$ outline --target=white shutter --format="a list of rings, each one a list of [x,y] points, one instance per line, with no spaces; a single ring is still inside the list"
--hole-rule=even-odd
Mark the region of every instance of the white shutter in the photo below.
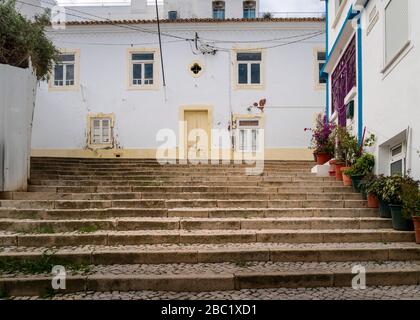
[[[385,9],[385,57],[386,63],[390,62],[409,40],[408,6],[408,0],[391,0]]]

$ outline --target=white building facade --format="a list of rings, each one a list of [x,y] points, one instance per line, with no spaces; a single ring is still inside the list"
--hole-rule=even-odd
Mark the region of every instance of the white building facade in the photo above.
[[[419,0],[327,0],[327,62],[323,71],[328,78],[326,111],[331,119],[352,128],[361,142],[364,132],[375,134],[377,141],[373,151],[377,159],[376,173],[386,174],[409,173],[415,178],[420,179],[420,110],[418,106],[420,99],[420,52],[418,48],[420,40]]]
[[[197,129],[208,133],[208,150],[213,155],[213,149],[222,149],[228,152],[255,151],[262,148],[266,159],[313,159],[309,149],[310,135],[303,128],[312,126],[314,113],[325,110],[325,83],[319,76],[320,67],[325,61],[325,21],[321,18],[258,18],[259,1],[189,1],[181,0],[159,5],[162,51],[159,46],[155,6],[139,0],[126,7],[115,7],[115,17],[111,7],[66,7],[67,21],[65,28],[51,28],[48,33],[62,53],[61,60],[55,67],[49,83],[42,83],[38,90],[33,129],[32,154],[38,156],[121,157],[154,158],[159,147],[168,142],[177,158],[183,158],[186,151],[194,141],[186,142],[191,131]],[[212,129],[230,133],[228,143],[221,143],[219,137],[212,134]],[[175,138],[162,138],[168,130],[176,134]],[[260,136],[256,129],[264,129]]]

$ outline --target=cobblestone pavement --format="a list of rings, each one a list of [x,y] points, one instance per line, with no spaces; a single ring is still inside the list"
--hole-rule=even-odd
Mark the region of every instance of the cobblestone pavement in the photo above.
[[[385,286],[383,287],[368,287],[364,290],[355,290],[351,288],[335,288],[325,287],[321,288],[275,289],[251,289],[235,291],[223,291],[192,293],[193,292],[163,292],[153,291],[121,292],[117,291],[111,292],[82,292],[73,294],[59,295],[50,298],[30,297],[12,297],[9,299],[18,300],[36,300],[40,299],[57,300],[169,300],[255,300],[420,300],[420,286]]]
[[[259,272],[263,273],[278,272],[292,272],[296,271],[300,272],[313,271],[326,272],[351,271],[354,266],[359,265],[364,266],[367,272],[375,270],[420,270],[420,261],[386,261],[374,262],[372,261],[348,262],[253,262],[239,262],[209,263],[203,263],[189,264],[185,263],[169,264],[129,264],[95,265],[91,265],[88,270],[68,270],[68,275],[167,275],[198,274],[216,275],[219,274],[233,274],[245,272]],[[30,274],[0,271],[0,278],[21,277],[34,277]],[[50,272],[42,274],[38,274],[38,276],[51,276]]]

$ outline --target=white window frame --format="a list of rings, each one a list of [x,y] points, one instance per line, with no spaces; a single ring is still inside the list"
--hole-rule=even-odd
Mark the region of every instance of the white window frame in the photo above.
[[[245,118],[237,118],[236,121],[235,146],[235,151],[240,152],[260,152],[260,131],[262,124],[262,119],[257,117],[252,118],[249,117]],[[249,125],[241,125],[242,121],[250,122],[257,121],[258,125],[253,126]],[[255,132],[255,141],[253,136]],[[245,140],[241,138],[245,136]]]
[[[114,114],[104,114],[89,114],[88,119],[89,147],[94,148],[113,148],[113,138],[114,118]],[[95,121],[99,121],[99,125],[100,139],[99,141],[95,141]],[[104,121],[108,121],[108,135],[104,136],[103,132],[104,128]]]
[[[159,58],[159,51],[155,48],[131,48],[127,50],[127,62],[128,60],[127,67],[127,81],[129,90],[157,90],[159,87],[159,83],[158,72],[157,68],[158,66],[157,62]],[[142,84],[134,84],[133,81],[134,72],[133,71],[133,64],[142,64]],[[153,81],[153,84],[147,83],[145,85],[144,80],[145,70],[144,65],[149,63],[153,64],[153,79],[148,79]],[[133,54],[153,54],[153,60],[133,60],[132,57]]]
[[[59,55],[74,55],[74,60],[72,61],[59,62],[58,64],[63,65],[63,80],[61,85],[56,85],[55,74],[55,68],[56,64],[54,64],[49,81],[49,91],[58,91],[77,90],[79,86],[80,54],[80,49],[59,49]],[[71,84],[65,83],[67,82],[66,75],[66,70],[68,65],[73,65],[73,83]]]
[[[402,161],[402,175],[405,175],[406,171],[406,145],[405,141],[400,143],[392,146],[389,150],[390,161],[389,162],[389,171],[391,174],[391,165],[399,161]],[[400,148],[401,146],[401,152],[395,155],[392,154],[394,150]]]
[[[383,50],[383,57],[382,68],[381,72],[384,78],[396,67],[411,50],[413,48],[412,37],[411,1],[407,0],[408,2],[408,16],[407,20],[408,26],[408,38],[404,45],[400,49],[391,59],[387,59],[386,48],[387,44],[386,43],[386,9],[389,5],[392,0],[385,0],[381,11],[383,19],[382,18],[383,47],[382,52]]]
[[[265,50],[257,49],[234,49],[232,55],[233,53],[233,68],[234,76],[232,77],[233,85],[234,89],[265,89]],[[245,61],[247,60],[239,61],[237,59],[237,55],[241,53],[257,53],[261,54],[261,61]],[[260,83],[251,83],[251,65],[258,63],[260,66]],[[239,83],[239,64],[247,64],[247,68],[248,76],[247,78],[248,82],[246,83]]]

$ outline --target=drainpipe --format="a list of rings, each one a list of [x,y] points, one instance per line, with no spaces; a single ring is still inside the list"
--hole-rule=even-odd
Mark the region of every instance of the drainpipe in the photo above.
[[[329,15],[328,0],[325,0],[326,18],[326,55],[329,56]],[[327,75],[326,80],[326,118],[328,122],[329,120],[329,75]]]
[[[363,73],[362,58],[363,51],[362,48],[362,35],[361,18],[359,17],[357,21],[357,53],[358,75],[357,79],[358,97],[358,137],[359,143],[362,143],[363,127],[363,78],[362,71]]]

